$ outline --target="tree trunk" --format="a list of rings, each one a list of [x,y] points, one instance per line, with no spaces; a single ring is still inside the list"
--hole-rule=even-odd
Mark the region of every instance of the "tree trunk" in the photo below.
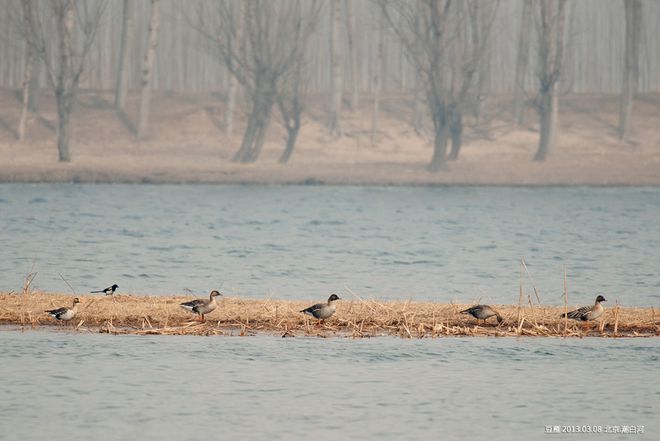
[[[530,1],[523,1],[523,6],[520,33],[518,39],[518,49],[515,74],[513,112],[514,120],[517,125],[522,125],[524,121],[525,85],[525,74],[527,69],[529,57],[529,48],[531,36],[532,14],[532,7],[533,3]]]
[[[249,116],[245,134],[241,147],[232,160],[236,162],[247,163],[254,163],[258,158],[263,146],[267,130],[269,123],[271,109],[265,109],[253,110]]]
[[[458,159],[462,143],[463,123],[461,110],[456,106],[451,106],[448,112],[449,120],[449,127],[452,142],[451,149],[448,160],[454,161]]]
[[[265,89],[263,80],[255,80],[257,87],[261,86],[262,90],[258,89],[253,92],[253,101],[241,147],[234,156],[233,161],[244,163],[252,163],[256,161],[262,149],[269,124],[274,102],[274,95],[272,89]]]
[[[72,108],[72,104],[73,98],[70,93],[60,88],[55,91],[58,116],[57,136],[58,144],[59,162],[70,162],[69,142],[70,138],[70,116]]]
[[[254,109],[248,116],[246,127],[242,141],[241,146],[234,156],[233,159],[234,162],[247,162],[246,160],[250,155],[250,151],[253,145],[256,132],[256,117],[254,114]]]
[[[342,50],[340,37],[341,17],[341,0],[332,0],[331,47],[331,53],[332,57],[331,64],[332,91],[331,100],[331,107],[329,117],[328,127],[332,136],[339,138],[342,134],[340,123],[340,118],[342,102],[343,86],[342,67],[343,63],[342,56]]]
[[[157,40],[159,24],[159,0],[151,0],[151,8],[148,35],[148,44],[145,53],[142,72],[141,91],[141,97],[139,115],[139,120],[137,133],[138,139],[144,140],[148,136],[151,88],[151,84],[153,75],[153,70],[156,54]]]
[[[287,142],[286,147],[284,151],[279,159],[279,163],[285,164],[289,161],[291,157],[295,147],[296,142],[300,127],[300,117],[294,120],[292,125],[287,124]]]
[[[416,88],[413,107],[413,118],[412,125],[414,129],[418,135],[422,135],[423,130],[424,104],[424,88],[422,84],[421,85],[422,79],[419,73],[416,80]]]
[[[540,131],[539,146],[534,157],[534,161],[543,161],[554,148],[557,141],[558,111],[558,89],[561,72],[564,43],[565,6],[567,0],[541,0],[541,19],[542,33],[539,47],[541,64],[540,89],[539,95],[541,103],[539,107]]]
[[[26,62],[22,90],[22,109],[18,127],[19,141],[24,141],[26,133],[26,126],[29,107],[29,88],[31,83],[32,67],[34,59],[32,55],[31,44],[26,41]]]
[[[428,166],[428,170],[431,172],[435,172],[447,169],[446,160],[446,152],[448,139],[446,126],[442,127],[435,128],[434,141],[434,153],[431,162]]]
[[[257,160],[262,150],[270,120],[272,106],[262,112],[261,111],[256,127],[257,127],[254,144],[250,154],[248,157],[246,162],[253,163]]]
[[[540,113],[540,138],[538,150],[534,158],[535,161],[543,161],[556,142],[556,137],[558,114],[558,105],[557,82],[553,86],[554,90],[541,96]]]
[[[432,113],[434,128],[434,150],[432,159],[428,167],[429,171],[434,172],[447,169],[446,160],[447,162],[446,153],[448,141],[447,112],[445,103],[440,99],[436,99],[431,103],[430,108]]]
[[[620,103],[619,137],[621,141],[625,141],[628,131],[630,116],[632,112],[633,100],[638,87],[639,75],[639,50],[642,20],[642,7],[641,0],[624,0],[625,14],[625,47],[623,79]]]
[[[114,104],[116,109],[123,110],[125,106],[128,80],[128,63],[130,52],[131,44],[132,46],[134,30],[133,31],[134,0],[124,0],[123,5],[122,30],[118,65],[116,81],[116,87]]]
[[[383,60],[384,60],[383,34],[384,30],[384,23],[381,21],[378,33],[377,61],[374,78],[374,94],[372,114],[371,143],[374,146],[376,142],[376,136],[379,129],[379,119],[380,97],[382,86],[382,76],[385,68]]]
[[[227,108],[225,114],[225,134],[228,138],[232,134],[238,87],[238,81],[235,75],[231,74],[231,68],[228,87],[228,95]],[[244,50],[243,43],[243,31],[245,23],[243,8],[243,2],[239,1],[236,5],[238,11],[236,21],[236,32],[233,37],[235,41],[234,44],[237,48],[237,52]]]
[[[484,124],[484,117],[487,99],[491,93],[489,81],[491,77],[492,67],[492,56],[494,51],[494,47],[491,39],[492,19],[490,9],[476,3],[472,12],[476,17],[477,28],[472,35],[477,35],[478,41],[474,41],[473,57],[478,58],[478,74],[477,85],[478,93],[476,98],[475,113],[476,123],[479,127]],[[461,134],[463,129],[462,112],[461,114]],[[497,9],[497,3],[493,6]]]
[[[31,79],[29,87],[28,106],[29,111],[36,114],[39,110],[39,106],[41,90],[39,82],[41,74],[42,64],[43,63],[36,51],[32,51],[32,66],[33,66],[32,70]]]
[[[491,65],[491,51],[487,51],[480,59],[479,63],[478,82],[477,86],[478,90],[478,94],[476,98],[475,113],[476,125],[481,126],[484,122],[484,111],[487,97],[490,95],[490,91],[487,90],[488,84],[486,80],[490,77]]]
[[[69,142],[70,136],[69,130],[70,114],[72,109],[73,95],[75,92],[75,82],[73,68],[73,55],[72,42],[75,23],[75,15],[74,2],[66,4],[58,17],[57,27],[59,36],[60,49],[59,71],[57,77],[57,82],[55,94],[58,116],[58,127],[57,131],[59,162],[70,162]]]
[[[32,82],[32,78],[33,66],[35,59],[33,52],[32,33],[33,23],[32,25],[33,15],[33,0],[24,0],[23,5],[23,14],[26,37],[25,46],[25,68],[22,89],[22,109],[18,129],[19,141],[24,141],[26,133],[26,128],[29,106],[30,86]]]
[[[355,14],[353,10],[353,0],[346,0],[345,4],[347,20],[347,32],[351,71],[351,84],[352,90],[350,104],[351,110],[356,111],[359,105],[359,92],[358,77],[357,54],[357,49],[355,39],[355,31],[356,27],[355,22]]]

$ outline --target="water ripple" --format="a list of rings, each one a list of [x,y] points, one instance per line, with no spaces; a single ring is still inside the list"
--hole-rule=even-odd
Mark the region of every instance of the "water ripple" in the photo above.
[[[481,284],[487,282],[489,300],[498,303],[517,302],[520,257],[524,257],[536,287],[541,291],[544,303],[561,304],[563,269],[567,269],[571,299],[577,304],[590,302],[596,290],[627,305],[655,305],[660,295],[656,264],[660,257],[660,202],[660,190],[644,188],[405,188],[210,186],[49,185],[5,184],[0,185],[0,199],[31,201],[14,206],[0,218],[2,236],[0,285],[5,289],[20,289],[25,273],[33,267],[39,273],[34,287],[47,290],[63,290],[59,273],[65,271],[78,290],[86,291],[115,282],[128,292],[166,294],[179,287],[190,286],[191,280],[223,280],[239,295],[262,297],[273,291],[285,298],[322,297],[345,286],[362,297],[400,300],[402,292],[416,300],[447,301],[470,301]]]

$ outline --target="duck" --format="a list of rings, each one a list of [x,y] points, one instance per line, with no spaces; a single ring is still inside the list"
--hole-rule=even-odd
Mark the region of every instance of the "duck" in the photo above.
[[[72,319],[76,316],[77,312],[77,306],[80,302],[79,298],[73,298],[73,304],[71,308],[65,307],[44,311],[57,320],[68,321]]]
[[[489,305],[476,305],[471,307],[460,312],[462,314],[470,314],[475,318],[479,320],[483,320],[485,325],[486,320],[491,317],[496,316],[498,324],[502,324],[503,319],[499,313]]]
[[[181,307],[189,311],[197,314],[201,317],[201,321],[205,321],[205,315],[215,310],[218,305],[215,298],[218,296],[224,296],[216,290],[212,290],[210,294],[208,300],[202,299],[196,299],[191,301],[185,302],[180,304]]]
[[[311,306],[300,311],[300,312],[313,317],[319,320],[319,324],[323,321],[331,317],[336,311],[336,307],[335,303],[337,300],[341,300],[339,296],[333,293],[328,299],[327,303],[321,303],[315,304]]]
[[[89,293],[103,293],[107,296],[115,295],[114,294],[115,292],[118,287],[118,285],[117,284],[113,284],[113,285],[102,290],[92,291]]]
[[[598,295],[593,306],[586,306],[567,313],[561,315],[562,318],[566,318],[565,317],[581,321],[590,321],[595,320],[602,316],[604,309],[601,303],[607,301],[602,295]]]

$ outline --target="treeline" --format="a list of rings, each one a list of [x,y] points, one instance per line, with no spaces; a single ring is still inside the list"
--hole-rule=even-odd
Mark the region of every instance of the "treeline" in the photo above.
[[[226,101],[224,126],[226,135],[234,131],[234,110],[239,99],[244,99],[249,114],[243,139],[233,159],[240,162],[256,162],[274,113],[284,124],[288,137],[281,163],[292,157],[308,95],[327,97],[327,128],[334,136],[341,137],[342,110],[355,109],[367,98],[372,112],[372,133],[377,133],[380,95],[394,92],[414,96],[413,126],[419,131],[424,121],[432,121],[434,153],[428,169],[437,171],[459,157],[465,114],[471,114],[479,121],[485,103],[493,94],[512,93],[511,116],[518,125],[530,106],[538,110],[540,121],[540,145],[534,159],[543,160],[555,143],[559,96],[568,92],[621,93],[620,139],[626,138],[635,93],[660,89],[660,64],[656,30],[660,21],[660,5],[650,0],[491,0],[197,0],[182,2],[171,0],[1,0],[0,5],[0,82],[3,87],[22,88],[24,100],[17,134],[24,140],[28,113],[38,111],[39,91],[46,88],[53,90],[58,111],[58,148],[60,161],[69,161],[69,121],[79,88],[114,91],[117,110],[123,111],[127,90],[140,90],[140,107],[136,137],[148,138],[150,95],[152,89],[186,92],[221,92]]]

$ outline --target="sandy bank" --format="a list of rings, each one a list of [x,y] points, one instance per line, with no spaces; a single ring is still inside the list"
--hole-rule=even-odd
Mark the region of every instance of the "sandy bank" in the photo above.
[[[486,106],[486,115],[478,126],[471,116],[467,115],[463,149],[458,161],[449,163],[447,170],[432,174],[425,169],[432,155],[430,121],[420,134],[411,128],[412,97],[395,95],[383,97],[378,134],[371,143],[371,103],[365,98],[360,110],[343,112],[342,121],[344,136],[338,139],[331,137],[323,124],[325,118],[324,101],[311,102],[303,123],[296,150],[289,165],[278,164],[278,159],[284,147],[284,132],[275,116],[261,155],[255,164],[238,164],[230,161],[240,144],[245,122],[244,114],[238,114],[236,132],[227,138],[222,127],[224,100],[216,95],[160,93],[154,95],[151,137],[142,143],[136,140],[132,123],[137,117],[137,96],[130,96],[126,113],[118,114],[111,106],[112,96],[109,92],[83,91],[72,119],[71,163],[58,163],[55,143],[56,115],[52,97],[44,93],[40,113],[29,117],[27,141],[21,143],[15,138],[20,106],[13,91],[0,90],[0,182],[75,182],[269,184],[446,185],[660,185],[660,133],[658,122],[660,97],[657,93],[641,96],[636,102],[629,141],[622,143],[617,140],[618,97],[579,95],[561,97],[559,144],[544,163],[531,161],[538,143],[537,117],[531,108],[527,116],[528,124],[516,128],[510,121],[510,96],[492,97]]]

